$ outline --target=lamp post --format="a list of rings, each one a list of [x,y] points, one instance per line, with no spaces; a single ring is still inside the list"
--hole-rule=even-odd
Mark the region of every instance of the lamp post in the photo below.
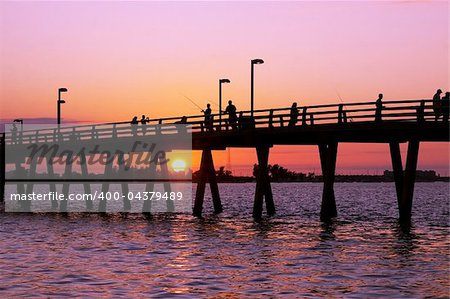
[[[219,79],[219,127],[221,130],[222,118],[222,84],[225,83],[230,83],[232,82],[228,79]]]
[[[257,64],[262,64],[265,62],[261,59],[252,59],[251,62],[251,117],[253,117],[254,107],[254,65]]]
[[[63,104],[66,102],[63,100],[61,100],[61,93],[66,92],[69,90],[66,88],[59,88],[58,91],[57,109],[57,124],[60,125],[61,123],[61,104]]]

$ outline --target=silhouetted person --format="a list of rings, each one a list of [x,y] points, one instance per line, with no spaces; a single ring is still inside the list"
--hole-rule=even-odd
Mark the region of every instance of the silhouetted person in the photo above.
[[[237,116],[236,111],[236,107],[233,105],[231,100],[228,101],[228,105],[226,108],[225,113],[229,115],[229,123],[234,129],[236,128]]]
[[[440,89],[438,89],[433,97],[433,109],[435,116],[435,120],[437,121],[441,115],[442,113],[442,105],[440,96],[442,92],[442,90]]]
[[[17,134],[18,130],[15,124],[13,122],[13,127],[11,129],[12,138],[12,142],[13,144],[17,144],[18,143]]]
[[[146,125],[149,120],[149,118],[146,118],[145,115],[142,115],[142,117],[140,121],[140,122],[143,126],[142,127],[142,132],[144,136],[146,133]]]
[[[376,100],[376,104],[375,121],[377,122],[381,122],[382,120],[382,110],[384,107],[382,103],[383,96],[384,95],[380,93],[378,96],[378,99]]]
[[[444,97],[441,100],[441,105],[442,109],[443,119],[444,122],[448,122],[449,120],[449,116],[450,110],[449,112],[450,106],[450,92],[446,92]]]
[[[182,116],[180,120],[175,122],[175,124],[187,124],[187,118],[186,116]],[[183,134],[187,133],[187,126],[178,126],[178,129],[179,133],[185,133]]]
[[[180,121],[175,122],[175,124],[187,124],[187,118],[186,116],[182,116],[182,119],[181,117]]]
[[[297,109],[297,104],[298,103],[294,102],[291,107],[290,112],[290,118],[288,126],[291,127],[295,126],[296,125],[299,114],[298,107]]]
[[[135,137],[137,134],[137,126],[139,122],[138,121],[138,117],[136,116],[134,116],[130,123],[131,125],[132,132]]]
[[[204,121],[205,126],[207,131],[211,131],[212,129],[212,119],[211,115],[212,111],[210,107],[210,105],[208,102],[207,107],[205,110],[201,110],[203,111],[205,116]]]

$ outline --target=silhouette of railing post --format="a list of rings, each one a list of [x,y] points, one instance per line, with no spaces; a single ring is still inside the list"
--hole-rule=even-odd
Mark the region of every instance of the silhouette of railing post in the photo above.
[[[197,185],[195,200],[193,211],[193,215],[197,217],[201,217],[203,208],[204,196],[206,184],[209,181],[213,203],[215,213],[221,213],[223,210],[221,202],[217,183],[215,173],[212,154],[210,149],[203,149]]]
[[[96,139],[96,127],[94,124],[92,127],[91,133],[91,137],[92,139]]]
[[[6,178],[6,169],[5,150],[6,144],[5,133],[1,133],[0,138],[0,173],[1,177],[0,186],[0,202],[4,201],[5,190]]]
[[[116,124],[113,124],[112,133],[112,138],[117,138],[117,131]]]
[[[302,111],[302,125],[305,126],[307,125],[307,107],[304,107]]]
[[[417,120],[419,123],[423,123],[425,120],[424,115],[425,105],[425,101],[422,100],[419,107],[416,109],[417,113]]]
[[[343,122],[343,104],[339,104],[338,109],[338,124],[342,124]]]
[[[310,125],[314,125],[314,116],[312,112],[310,115]]]
[[[158,124],[155,129],[155,134],[157,135],[161,134],[161,126],[163,122],[163,120],[161,119],[159,119]]]
[[[273,112],[274,112],[272,108],[269,113],[269,128],[273,128]]]
[[[330,142],[326,144],[319,144],[319,149],[322,172],[323,180],[323,192],[321,208],[321,213],[320,217],[322,221],[328,221],[332,218],[337,216],[336,202],[335,201],[334,186],[336,163],[338,144],[337,142]]]
[[[262,215],[263,205],[263,199],[265,198],[267,214],[270,215],[275,215],[275,209],[268,171],[269,146],[258,146],[256,149],[257,153],[258,163],[258,168],[256,176],[256,182],[255,197],[253,209],[253,217],[257,220],[261,219]]]
[[[215,123],[214,115],[211,115],[209,121],[208,119],[208,123],[205,125],[207,126],[206,130],[210,132],[213,132],[214,130],[214,121]],[[201,123],[203,123],[202,121]]]

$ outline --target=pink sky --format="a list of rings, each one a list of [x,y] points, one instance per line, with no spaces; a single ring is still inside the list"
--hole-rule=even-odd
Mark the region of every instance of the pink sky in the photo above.
[[[233,99],[238,109],[249,109],[249,59],[262,57],[266,63],[256,68],[256,108],[287,107],[294,99],[302,105],[339,102],[337,93],[347,102],[375,100],[377,94],[383,91],[386,100],[430,98],[437,88],[449,89],[448,2],[423,1],[303,2],[0,2],[0,119],[18,118],[55,117],[56,88],[63,86],[69,88],[62,116],[67,119],[93,122],[122,121],[143,113],[152,117],[197,114],[199,110],[179,94],[186,94],[203,107],[208,101],[217,101],[217,78],[228,77],[233,83],[224,87],[224,97]],[[387,146],[343,145],[338,158],[338,171],[391,168]],[[316,148],[308,147],[275,148],[271,161],[303,170],[319,169]],[[444,144],[423,144],[419,161],[419,168],[432,168],[448,175],[449,145]],[[251,164],[246,153],[255,161],[254,151],[233,150],[233,164]],[[224,164],[224,158],[220,158],[218,164]]]

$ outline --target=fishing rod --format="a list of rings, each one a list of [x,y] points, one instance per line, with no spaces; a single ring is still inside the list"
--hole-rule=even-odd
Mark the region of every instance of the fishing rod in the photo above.
[[[181,93],[179,94],[181,95],[191,102],[194,105],[198,108],[199,108],[201,112],[204,112],[204,109],[198,105],[195,101],[185,95]],[[219,106],[217,104],[213,103],[215,106]],[[213,110],[212,108],[211,110]]]
[[[336,89],[336,93],[342,105],[343,104],[345,103],[343,101],[342,98],[337,90]],[[353,118],[350,116],[349,115],[350,122],[353,122]]]
[[[204,111],[204,109],[194,102],[192,99],[181,93],[179,94],[181,95],[191,102],[191,103],[201,110],[202,113]]]

